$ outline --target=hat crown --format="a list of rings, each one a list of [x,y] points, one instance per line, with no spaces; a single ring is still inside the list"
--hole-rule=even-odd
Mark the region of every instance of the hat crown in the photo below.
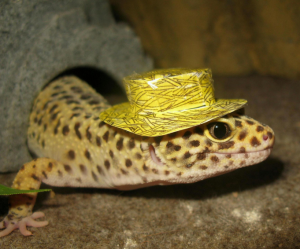
[[[185,69],[182,68],[178,69],[156,70],[142,74],[136,74],[124,78],[125,89],[132,109],[132,112],[138,115],[148,115],[152,113],[158,114],[165,112],[178,112],[205,106],[207,107],[215,103],[212,74],[210,69]]]

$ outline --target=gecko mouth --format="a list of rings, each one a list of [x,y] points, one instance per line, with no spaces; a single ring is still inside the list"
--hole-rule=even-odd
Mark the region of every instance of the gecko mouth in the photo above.
[[[268,147],[262,150],[256,151],[242,152],[244,153],[238,152],[234,153],[222,153],[214,152],[211,154],[227,155],[231,155],[242,156],[246,154],[254,154],[265,153],[270,154],[272,147]],[[157,155],[155,151],[155,150],[154,146],[150,144],[149,147],[149,151],[152,161],[156,164],[161,166],[165,165]],[[208,153],[203,153],[206,154],[210,154]]]

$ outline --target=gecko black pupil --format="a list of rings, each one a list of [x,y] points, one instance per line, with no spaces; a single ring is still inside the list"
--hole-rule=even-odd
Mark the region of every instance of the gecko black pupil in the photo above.
[[[228,135],[230,132],[228,125],[226,123],[216,122],[217,123],[212,123],[209,128],[210,133],[214,138],[219,139],[225,139]]]

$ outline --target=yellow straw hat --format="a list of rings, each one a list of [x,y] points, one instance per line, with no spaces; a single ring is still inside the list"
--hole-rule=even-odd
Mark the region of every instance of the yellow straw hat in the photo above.
[[[100,119],[106,123],[124,130],[134,133],[138,135],[154,137],[172,133],[176,131],[186,129],[209,121],[225,115],[243,107],[247,102],[247,100],[241,99],[215,99],[214,94],[212,74],[210,69],[170,69],[156,70],[141,74],[134,74],[124,78],[124,82],[127,95],[129,102],[116,105],[106,110],[100,114]]]

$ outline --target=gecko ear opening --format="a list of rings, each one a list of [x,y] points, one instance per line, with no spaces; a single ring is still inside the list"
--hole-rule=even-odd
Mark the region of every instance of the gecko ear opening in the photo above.
[[[161,161],[161,159],[156,155],[154,146],[150,144],[149,146],[149,150],[152,161],[156,164],[161,166],[164,165]]]

